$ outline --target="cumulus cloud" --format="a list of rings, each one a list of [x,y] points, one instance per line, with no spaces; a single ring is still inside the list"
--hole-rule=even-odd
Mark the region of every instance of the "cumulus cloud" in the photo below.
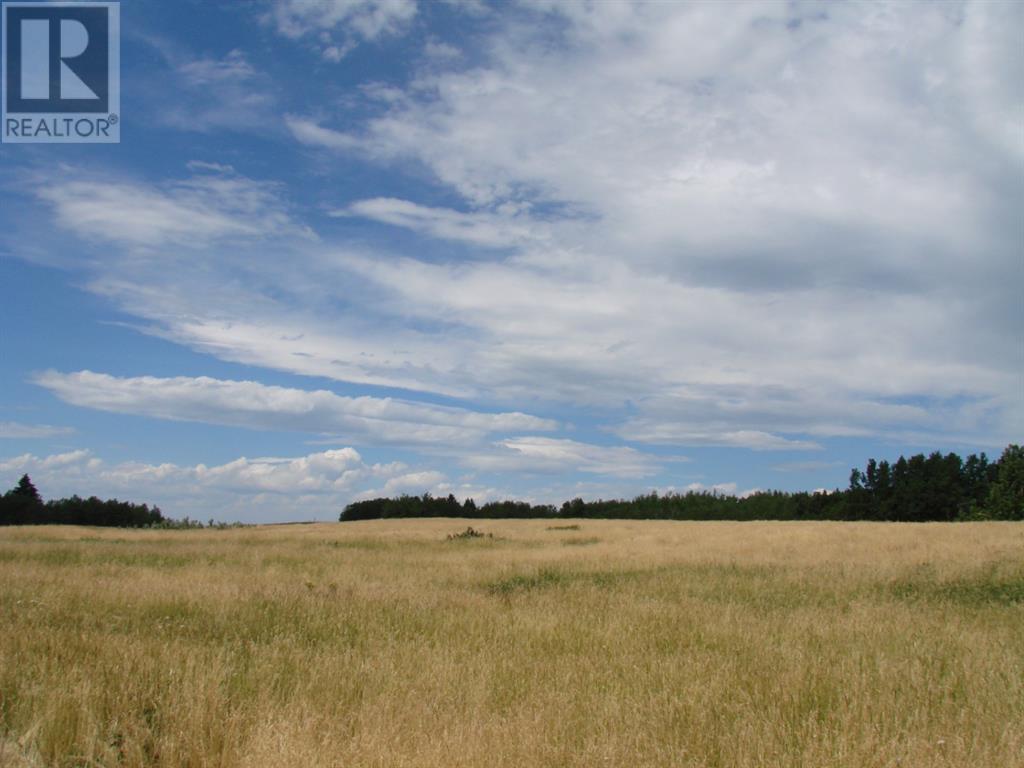
[[[745,498],[759,492],[761,489],[755,488],[740,490],[738,484],[734,482],[727,482],[708,485],[700,482],[695,482],[687,485],[680,491],[683,493],[691,492],[696,493],[711,493],[719,495],[736,496],[740,498]],[[677,490],[673,488],[668,490],[675,492]]]
[[[0,461],[0,478],[12,485],[20,474],[29,473],[45,498],[73,495],[128,498],[157,505],[170,516],[231,521],[270,522],[292,519],[336,519],[345,503],[357,497],[366,487],[394,479],[410,489],[418,475],[427,485],[445,481],[440,473],[416,473],[403,463],[367,464],[355,449],[347,447],[296,457],[238,458],[220,465],[130,462],[108,463],[84,449],[42,457],[26,454]]]
[[[338,434],[337,439],[356,443],[455,446],[475,443],[491,432],[515,432],[556,429],[557,423],[521,413],[487,413],[391,398],[341,396],[326,390],[311,391],[266,385],[251,381],[229,381],[203,377],[158,378],[149,376],[126,378],[85,371],[66,373],[51,371],[38,375],[34,381],[70,404],[101,410],[160,418],[204,422],[260,429],[288,430]]]
[[[405,493],[419,494],[431,490],[435,490],[444,483],[445,477],[442,473],[435,471],[421,471],[409,473],[388,479],[380,492],[381,496],[393,496]]]
[[[295,457],[242,457],[220,464],[185,465],[167,462],[157,464],[138,461],[108,462],[83,449],[47,456],[27,454],[0,460],[0,485],[13,486],[22,473],[29,473],[45,499],[72,495],[114,497],[158,505],[165,515],[205,520],[258,522],[276,522],[314,519],[335,521],[347,502],[363,499],[403,494],[445,496],[452,494],[461,502],[470,497],[479,503],[513,497],[522,498],[527,495],[469,481],[452,479],[437,469],[415,468],[401,462],[368,464],[354,448],[346,447]],[[589,498],[598,495],[581,491]]]
[[[26,454],[6,460],[0,461],[0,472],[21,472],[39,469],[46,470],[76,466],[82,467],[90,462],[88,450],[80,449],[59,454],[55,454],[42,458],[30,454]]]

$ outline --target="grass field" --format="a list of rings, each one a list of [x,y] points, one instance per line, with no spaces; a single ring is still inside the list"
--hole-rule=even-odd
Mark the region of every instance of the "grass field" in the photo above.
[[[54,528],[0,528],[0,766],[240,766],[488,766],[807,766],[898,766],[998,768],[1024,765],[1024,524],[934,524],[477,521],[472,524],[494,538],[448,541],[467,521],[437,519],[171,532]]]

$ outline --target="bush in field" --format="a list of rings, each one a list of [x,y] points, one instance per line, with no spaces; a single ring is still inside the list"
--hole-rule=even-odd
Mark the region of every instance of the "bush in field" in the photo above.
[[[449,534],[446,538],[447,541],[452,541],[469,540],[483,538],[493,538],[493,535],[489,533],[486,534],[476,530],[470,526],[466,528],[463,532],[455,534]]]

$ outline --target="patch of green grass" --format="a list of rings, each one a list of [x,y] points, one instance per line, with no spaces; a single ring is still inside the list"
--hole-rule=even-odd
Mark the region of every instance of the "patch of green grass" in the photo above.
[[[552,531],[571,531],[580,530],[581,526],[577,524],[571,524],[569,525],[564,525],[548,526],[545,530]]]
[[[94,536],[85,536],[78,539],[79,542],[88,543],[111,544],[121,544],[128,543],[126,539],[120,538],[105,538]]]
[[[129,567],[158,568],[181,568],[196,563],[211,563],[216,562],[218,558],[212,555],[199,558],[186,555],[177,555],[150,553],[98,553],[93,562],[100,564],[111,564]]]
[[[905,579],[888,585],[887,590],[890,595],[900,600],[912,601],[945,602],[966,606],[1003,605],[1024,604],[1024,573],[1013,576],[996,576],[948,581],[926,581],[922,579]]]
[[[596,537],[581,537],[579,538],[574,538],[564,539],[560,542],[565,546],[585,546],[599,543],[601,540]]]
[[[573,584],[588,584],[604,588],[609,588],[642,575],[653,575],[654,570],[644,571],[623,570],[619,571],[567,571],[549,567],[542,567],[533,572],[512,575],[486,583],[484,587],[489,594],[506,597],[519,593],[525,593],[552,588],[568,587]]]
[[[68,547],[64,546],[41,550],[26,550],[6,549],[0,550],[0,562],[9,562],[40,563],[48,566],[69,567],[96,565],[153,568],[181,568],[199,562],[215,562],[218,558],[211,556],[204,556],[198,559],[187,555],[179,554],[151,553],[132,551],[116,551],[84,550],[75,546]]]
[[[485,585],[489,594],[497,596],[509,596],[516,593],[533,591],[567,584],[572,579],[569,575],[559,570],[550,568],[542,568],[535,572],[527,574],[518,574],[493,581]]]
[[[326,540],[320,543],[323,546],[334,549],[378,550],[386,550],[392,548],[388,541],[380,539],[345,539],[341,540]]]

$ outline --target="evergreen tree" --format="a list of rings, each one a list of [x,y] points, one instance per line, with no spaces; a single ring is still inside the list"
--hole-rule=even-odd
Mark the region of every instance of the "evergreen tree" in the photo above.
[[[42,500],[38,491],[27,474],[22,476],[16,487],[7,492],[0,500],[0,525],[21,525],[39,522],[40,514],[43,509]]]
[[[10,493],[22,499],[28,500],[35,504],[42,504],[42,499],[37,489],[27,474],[24,474],[20,479],[16,487]]]
[[[1019,520],[1024,519],[1024,448],[1015,444],[1007,447],[998,462],[996,479],[991,486],[985,508],[985,515],[994,519]]]

